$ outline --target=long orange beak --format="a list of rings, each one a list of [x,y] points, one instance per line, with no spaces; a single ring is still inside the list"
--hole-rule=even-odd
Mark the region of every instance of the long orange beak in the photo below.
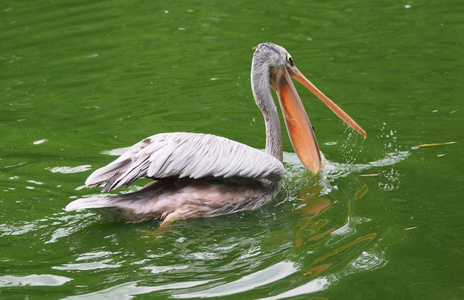
[[[309,170],[316,175],[321,168],[321,158],[319,148],[316,137],[303,105],[290,76],[294,78],[310,90],[347,124],[366,138],[367,134],[359,125],[340,108],[311,83],[296,67],[293,66],[288,69],[273,69],[271,77],[271,85],[277,92],[277,93],[287,129],[292,145],[300,160]]]
[[[364,130],[347,114],[331,100],[325,95],[314,85],[294,66],[289,69],[289,71],[292,77],[302,84],[321,100],[323,102],[342,120],[356,131],[361,134],[366,138],[368,133]]]
[[[283,69],[273,69],[274,74],[271,77],[271,85],[277,92],[280,104],[289,136],[293,147],[300,160],[306,167],[308,169],[316,175],[321,168],[321,157],[315,134],[312,128],[311,124],[290,76],[287,70]]]

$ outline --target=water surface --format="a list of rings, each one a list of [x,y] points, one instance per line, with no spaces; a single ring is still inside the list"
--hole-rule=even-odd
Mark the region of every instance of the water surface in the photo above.
[[[462,100],[464,24],[459,1],[332,1],[271,1],[264,3],[244,1],[188,1],[167,3],[148,1],[48,1],[22,2],[4,0],[0,5],[0,240],[0,297],[8,299],[100,299],[151,299],[215,297],[233,299],[459,299],[464,297],[463,275],[463,133]],[[177,131],[203,132],[225,136],[262,150],[265,143],[263,119],[251,96],[249,76],[253,46],[268,40],[288,49],[300,70],[369,132],[366,141],[345,127],[338,118],[301,86],[296,84],[311,119],[327,163],[320,177],[313,176],[298,163],[287,136],[284,140],[286,172],[283,189],[276,198],[259,210],[211,218],[178,221],[159,239],[152,235],[160,222],[129,223],[108,221],[92,212],[66,213],[63,207],[76,198],[98,193],[82,186],[91,171],[110,162],[118,151],[152,134]],[[445,142],[457,143],[424,147],[417,145]],[[133,189],[141,187],[145,182],[137,182]]]

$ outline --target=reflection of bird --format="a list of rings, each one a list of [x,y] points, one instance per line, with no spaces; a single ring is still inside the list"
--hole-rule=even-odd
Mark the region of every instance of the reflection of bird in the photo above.
[[[365,131],[303,76],[296,67],[289,53],[282,47],[268,42],[258,45],[253,57],[251,76],[252,91],[256,102],[264,117],[266,132],[266,147],[264,152],[225,138],[207,134],[185,133],[163,133],[146,138],[133,146],[125,153],[108,165],[93,172],[86,181],[87,187],[94,187],[106,182],[103,191],[109,191],[124,185],[129,185],[138,178],[147,177],[156,180],[137,192],[104,198],[96,197],[80,199],[68,204],[66,210],[95,209],[111,213],[114,217],[132,221],[140,221],[148,219],[164,219],[161,227],[179,218],[195,217],[222,214],[257,208],[276,195],[280,188],[280,180],[284,172],[282,161],[282,136],[277,110],[270,92],[270,87],[276,90],[292,145],[303,164],[313,173],[317,173],[321,167],[321,158],[317,142],[312,127],[291,79],[293,77],[305,86],[324,102],[343,120],[357,131],[365,136]]]

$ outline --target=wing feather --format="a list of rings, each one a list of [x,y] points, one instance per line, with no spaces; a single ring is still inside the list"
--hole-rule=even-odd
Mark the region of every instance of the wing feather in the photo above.
[[[109,182],[104,186],[104,191],[112,190],[124,185],[129,185],[138,178],[145,177],[157,179],[175,176],[180,177],[201,178],[211,176],[222,178],[238,177],[259,179],[264,178],[271,180],[280,180],[284,172],[284,167],[279,160],[264,152],[226,138],[207,134],[185,133],[163,133],[146,138],[133,146],[112,163],[93,172],[85,182],[88,187],[98,186],[104,182]]]

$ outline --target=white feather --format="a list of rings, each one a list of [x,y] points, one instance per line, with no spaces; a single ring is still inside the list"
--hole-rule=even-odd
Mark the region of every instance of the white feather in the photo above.
[[[284,167],[279,160],[264,152],[226,138],[207,134],[187,133],[180,132],[178,133],[164,133],[151,136],[134,145],[116,160],[92,173],[86,181],[86,186],[97,186],[106,181],[114,181],[108,189],[111,190],[132,182],[140,177],[163,178],[174,176],[182,177],[199,178],[210,176],[227,178],[232,177],[255,178],[265,178],[271,180],[280,180],[284,172]]]

